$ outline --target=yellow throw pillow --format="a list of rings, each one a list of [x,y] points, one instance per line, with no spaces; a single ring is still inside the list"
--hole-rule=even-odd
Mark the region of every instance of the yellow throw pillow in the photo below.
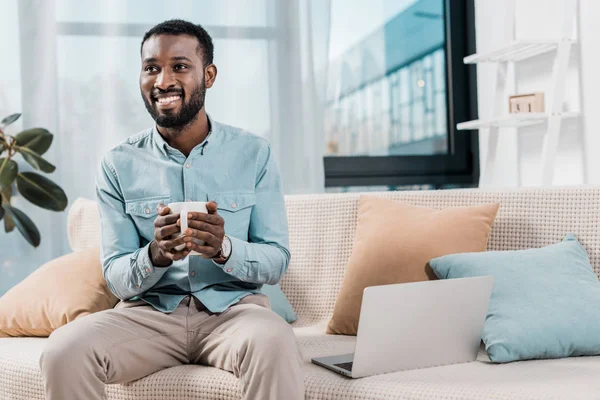
[[[450,254],[469,252],[478,252],[486,250],[487,240],[499,207],[498,203],[467,207],[453,207],[440,210],[417,206],[377,197],[362,195],[359,201],[358,220],[352,253],[347,266],[341,288],[335,303],[334,312],[327,328],[327,333],[336,334],[356,335],[358,326],[361,303],[364,289],[371,286],[431,280],[437,279],[428,263],[431,259]]]
[[[23,336],[35,336],[44,337],[48,336],[55,330],[71,321],[92,313],[113,308],[119,300],[110,292],[102,275],[99,249],[95,248],[68,254],[53,260],[42,266],[10,290],[0,298],[0,337]]]

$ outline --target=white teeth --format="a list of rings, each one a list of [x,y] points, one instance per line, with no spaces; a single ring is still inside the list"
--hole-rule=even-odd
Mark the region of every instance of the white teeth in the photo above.
[[[163,98],[159,98],[158,101],[159,103],[164,104],[169,103],[176,100],[180,99],[180,96],[170,96],[172,97]]]

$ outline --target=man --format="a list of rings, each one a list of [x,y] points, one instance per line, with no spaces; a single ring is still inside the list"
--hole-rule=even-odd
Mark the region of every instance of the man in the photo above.
[[[144,35],[141,51],[140,89],[146,108],[156,122],[156,127],[131,137],[110,151],[103,159],[97,179],[97,194],[101,220],[103,274],[112,292],[123,301],[114,309],[93,314],[69,323],[52,334],[40,361],[48,400],[106,399],[105,384],[130,382],[166,368],[183,364],[205,364],[229,371],[239,378],[244,399],[304,399],[302,363],[292,328],[269,308],[268,299],[260,293],[261,284],[276,284],[286,271],[289,261],[287,222],[279,174],[268,143],[264,139],[216,122],[205,114],[205,90],[211,88],[217,76],[211,38],[202,27],[182,20],[172,20],[158,24]],[[189,228],[181,237],[179,215],[171,213],[167,203],[206,200],[208,213],[190,213]],[[203,255],[188,255],[193,250]]]

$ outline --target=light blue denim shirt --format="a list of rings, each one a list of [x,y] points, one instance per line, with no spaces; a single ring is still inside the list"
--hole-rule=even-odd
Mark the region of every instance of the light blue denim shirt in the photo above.
[[[210,118],[211,133],[204,142],[195,147],[187,158],[179,151],[169,146],[154,127],[131,137],[108,152],[102,160],[96,180],[96,188],[101,224],[101,251],[103,274],[111,291],[120,299],[141,299],[164,312],[172,312],[186,295],[193,294],[212,312],[221,312],[247,295],[260,292],[262,284],[276,284],[286,271],[289,263],[288,226],[280,175],[267,140],[244,131],[218,123]],[[183,201],[215,201],[218,205],[218,212],[225,222],[225,232],[232,240],[232,254],[224,266],[198,256],[188,256],[166,268],[154,267],[149,257],[149,244],[154,238],[154,224],[158,205]]]

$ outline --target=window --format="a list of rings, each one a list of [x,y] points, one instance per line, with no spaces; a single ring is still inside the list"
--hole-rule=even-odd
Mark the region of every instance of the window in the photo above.
[[[398,189],[405,185],[452,186],[474,186],[479,178],[477,133],[455,131],[456,123],[476,118],[475,72],[463,65],[462,58],[474,50],[474,1],[456,2],[440,0],[370,1],[368,7],[361,8],[362,1],[332,0],[331,47],[324,134],[326,187],[335,192],[340,188],[377,186]]]

